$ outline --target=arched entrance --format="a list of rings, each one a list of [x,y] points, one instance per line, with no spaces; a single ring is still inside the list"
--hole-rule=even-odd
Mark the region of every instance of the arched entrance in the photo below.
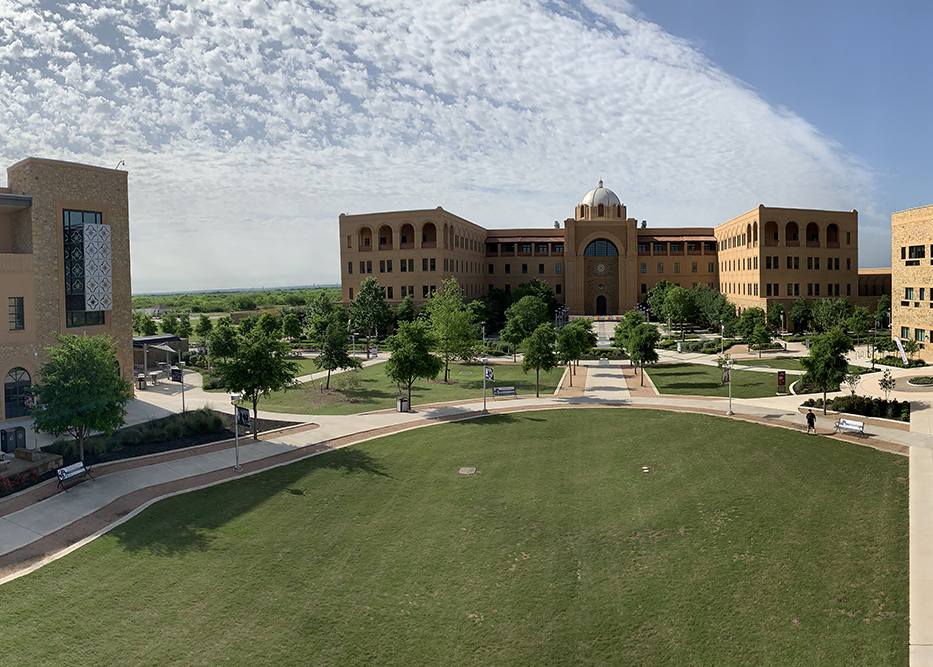
[[[607,298],[603,295],[599,295],[596,300],[596,316],[603,316],[607,315]]]
[[[10,419],[18,417],[28,416],[28,411],[26,406],[25,399],[28,390],[31,385],[31,379],[29,374],[25,369],[18,367],[9,371],[4,380],[4,419]]]

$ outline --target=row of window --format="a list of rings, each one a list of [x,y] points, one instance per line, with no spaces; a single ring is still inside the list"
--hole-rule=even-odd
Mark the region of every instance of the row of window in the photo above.
[[[681,252],[682,243],[678,242],[655,242],[651,244],[653,254],[666,253],[665,246],[669,246],[669,252],[674,253]],[[716,242],[697,242],[691,241],[685,243],[687,252],[699,251],[701,243],[704,251],[709,252],[716,252]],[[646,242],[638,242],[638,253],[647,253],[649,244]]]
[[[691,262],[691,273],[698,273],[698,262]],[[664,273],[664,263],[660,261],[657,265],[657,273]],[[643,274],[647,273],[647,263],[640,263],[640,272]],[[680,262],[674,262],[674,273],[680,273]],[[714,263],[710,262],[708,265],[708,272],[711,273],[716,269]]]
[[[765,256],[765,270],[773,269],[777,270],[781,268],[778,256]],[[786,269],[791,270],[799,270],[800,266],[800,258],[795,256],[787,256],[785,259]],[[826,270],[841,270],[841,263],[839,257],[830,257],[826,259]],[[807,270],[821,270],[821,258],[817,256],[815,257],[807,257]],[[852,271],[852,262],[851,258],[846,258],[846,271]]]
[[[757,283],[724,283],[723,288],[726,293],[745,296],[759,296],[759,288]],[[779,283],[766,283],[764,287],[764,297],[778,297],[782,296]],[[801,296],[801,283],[786,283],[786,290],[783,296],[794,297]],[[825,297],[841,296],[841,284],[827,283]],[[821,284],[808,282],[806,292],[807,297],[821,296]],[[852,296],[851,283],[846,283],[846,296]]]
[[[539,262],[537,274],[542,275],[545,273],[545,264]],[[529,272],[527,263],[521,263],[521,274],[528,274]],[[556,263],[554,270],[555,274],[562,274],[562,267],[561,263]],[[511,274],[511,264],[507,263],[504,266],[504,274]],[[488,274],[492,275],[494,272],[495,265],[491,263],[488,266]]]
[[[9,297],[8,303],[9,317],[9,330],[12,331],[24,330],[25,326],[24,307],[24,297]]]
[[[905,260],[905,266],[920,266],[920,260],[926,258],[926,247],[923,245],[916,245],[914,246],[901,247],[901,259]],[[930,246],[930,254],[933,258],[933,243]],[[933,259],[931,259],[931,264],[933,264]]]
[[[911,287],[905,287],[903,300],[900,303],[901,306],[909,307],[913,301],[913,307],[920,307],[922,302],[926,300],[928,291],[931,303],[929,307],[933,309],[933,287],[928,290],[924,287],[917,288]]]
[[[535,254],[548,254],[549,245],[551,254],[562,255],[564,251],[564,245],[562,242],[546,243],[524,243],[504,242],[500,243],[496,242],[486,242],[486,250],[488,254],[496,254],[500,251],[504,253],[514,253],[517,246],[520,253],[527,254],[531,254],[534,247]]]
[[[923,329],[914,329],[914,334],[913,339],[921,343],[925,342],[927,337],[927,332]],[[901,339],[907,339],[911,338],[910,333],[910,328],[908,327],[902,326],[900,335]]]
[[[414,259],[402,259],[399,263],[400,272],[415,272]],[[436,271],[436,258],[422,258],[422,271],[426,272],[431,271]],[[359,261],[359,274],[373,274],[373,264],[372,260],[364,261]],[[379,273],[393,273],[393,260],[379,260]],[[353,274],[353,262],[347,262],[348,274]]]

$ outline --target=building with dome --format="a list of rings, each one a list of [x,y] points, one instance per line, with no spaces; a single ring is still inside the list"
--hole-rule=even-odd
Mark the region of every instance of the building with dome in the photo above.
[[[601,182],[585,194],[574,210],[574,216],[551,228],[487,229],[440,208],[340,216],[342,295],[344,303],[352,301],[365,277],[377,277],[390,303],[397,303],[410,294],[418,302],[425,302],[446,278],[456,277],[467,299],[481,297],[494,287],[508,292],[536,278],[547,282],[572,316],[608,316],[621,314],[637,306],[660,279],[688,288],[701,284],[721,291],[741,310],[781,302],[788,311],[796,297],[848,296],[852,302],[872,306],[880,295],[869,295],[859,288],[856,211],[844,212],[758,207],[716,227],[649,228],[629,216],[621,199]]]

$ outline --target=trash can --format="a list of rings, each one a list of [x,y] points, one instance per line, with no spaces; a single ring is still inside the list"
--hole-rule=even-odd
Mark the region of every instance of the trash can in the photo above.
[[[409,403],[407,397],[398,396],[397,399],[397,412],[409,412]]]
[[[145,390],[146,388],[146,377],[143,375],[138,375],[137,378],[137,385],[139,390]]]

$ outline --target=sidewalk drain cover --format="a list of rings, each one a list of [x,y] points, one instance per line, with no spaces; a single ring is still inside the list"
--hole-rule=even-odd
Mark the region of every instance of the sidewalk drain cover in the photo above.
[[[476,468],[474,467],[463,467],[459,469],[459,474],[466,475],[472,475],[476,473]]]

